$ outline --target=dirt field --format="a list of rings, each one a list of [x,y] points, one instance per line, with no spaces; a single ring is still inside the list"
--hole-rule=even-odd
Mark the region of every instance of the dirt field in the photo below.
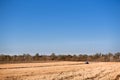
[[[47,63],[28,63],[12,64],[0,64],[0,80],[120,80],[120,63],[114,62],[101,62],[95,63],[85,64],[82,62],[51,62]]]

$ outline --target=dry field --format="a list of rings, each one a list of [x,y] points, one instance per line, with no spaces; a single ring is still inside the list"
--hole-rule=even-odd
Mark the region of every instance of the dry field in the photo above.
[[[0,64],[0,80],[120,80],[120,63],[114,62],[101,62],[95,63],[95,62],[88,64],[84,64],[84,62],[51,62],[47,63],[27,63],[11,64]]]

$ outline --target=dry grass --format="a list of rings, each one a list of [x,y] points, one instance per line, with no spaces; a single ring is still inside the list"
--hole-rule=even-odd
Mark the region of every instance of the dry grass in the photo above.
[[[82,62],[50,62],[52,63],[48,62],[50,63],[28,63],[12,64],[1,64],[0,67],[0,80],[120,80],[120,63],[114,62],[103,62],[95,63],[85,64]]]

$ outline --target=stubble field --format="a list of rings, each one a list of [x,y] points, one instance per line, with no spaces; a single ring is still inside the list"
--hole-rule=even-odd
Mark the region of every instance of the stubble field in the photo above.
[[[56,62],[40,63],[27,63],[11,64],[0,64],[0,80],[120,80],[120,63],[118,62],[92,62],[89,64],[84,64],[84,62],[69,62],[65,61],[63,62]]]

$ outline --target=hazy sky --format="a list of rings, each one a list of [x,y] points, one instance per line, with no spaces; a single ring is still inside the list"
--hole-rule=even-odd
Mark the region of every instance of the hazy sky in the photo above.
[[[54,52],[58,54],[71,53],[72,54],[85,53],[90,54],[98,52],[106,53],[111,52],[116,52],[120,51],[120,1],[118,0],[0,0],[0,53],[11,54],[19,54],[26,53],[35,54],[33,53],[48,54]]]

